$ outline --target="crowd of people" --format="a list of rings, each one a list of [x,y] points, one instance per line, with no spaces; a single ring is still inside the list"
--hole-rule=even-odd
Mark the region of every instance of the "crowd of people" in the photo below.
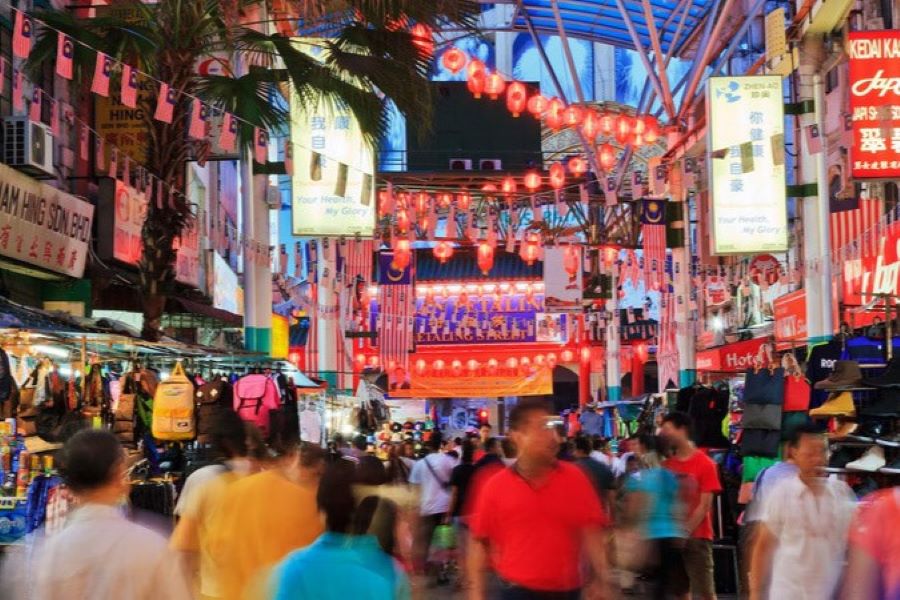
[[[36,535],[20,551],[7,554],[0,593],[10,597],[45,600],[94,599],[374,599],[446,597],[528,599],[615,598],[630,592],[657,598],[716,598],[712,518],[713,499],[721,490],[718,465],[691,441],[691,418],[679,412],[666,413],[655,435],[642,435],[617,457],[600,438],[562,439],[546,403],[524,399],[510,411],[508,437],[494,437],[489,424],[464,439],[430,438],[420,457],[412,443],[393,443],[385,457],[376,457],[364,436],[348,444],[338,437],[325,448],[284,438],[261,452],[256,437],[236,415],[222,415],[212,437],[221,458],[190,473],[176,506],[177,522],[171,532],[145,524],[122,508],[128,491],[126,456],[114,436],[98,429],[79,432],[66,443],[60,463],[61,475],[79,501],[63,530],[51,536]],[[885,489],[859,503],[845,483],[823,476],[828,444],[820,431],[801,425],[785,444],[784,461],[761,472],[743,519],[742,560],[750,599],[900,599],[900,488]]]

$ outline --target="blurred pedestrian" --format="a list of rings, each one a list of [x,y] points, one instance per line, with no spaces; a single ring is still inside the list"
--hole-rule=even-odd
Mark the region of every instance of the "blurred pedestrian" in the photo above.
[[[577,466],[557,460],[559,441],[548,405],[537,399],[523,399],[510,411],[509,420],[512,438],[518,451],[518,459],[513,467],[498,472],[485,484],[471,518],[471,540],[469,556],[470,599],[480,600],[486,597],[485,572],[489,559],[502,581],[501,599],[555,598],[562,600],[580,598],[584,583],[581,570],[582,558],[586,556],[595,576],[589,584],[590,597],[605,597],[607,586],[606,542],[601,528],[608,523],[591,483]]]
[[[823,470],[827,463],[827,439],[813,425],[801,425],[792,430],[788,442],[789,456],[798,469],[796,475],[785,478],[768,492],[758,525],[751,558],[750,577],[750,600],[815,600],[832,598],[837,590],[843,569],[849,529],[855,508],[855,498],[849,487],[839,480],[827,478]]]
[[[865,497],[860,503],[859,510],[850,530],[850,547],[848,565],[843,588],[842,600],[875,600],[882,599],[895,600],[900,599],[900,486],[877,491]]]
[[[487,453],[486,446],[488,441],[491,437],[493,428],[490,424],[485,422],[480,425],[478,430],[477,445],[474,457],[474,461],[477,462]]]
[[[109,432],[100,430],[83,430],[73,436],[65,445],[60,463],[60,470],[66,485],[77,497],[79,506],[69,517],[64,529],[50,538],[40,550],[34,571],[28,574],[34,581],[34,598],[42,600],[73,600],[127,598],[131,600],[154,600],[158,598],[190,600],[192,594],[180,561],[174,560],[162,535],[127,520],[121,506],[128,495],[125,454],[117,438]]]
[[[316,498],[317,504],[324,516],[326,531],[308,547],[291,553],[275,570],[273,578],[274,600],[292,600],[298,598],[321,600],[342,600],[360,598],[375,600],[405,600],[411,596],[408,579],[400,566],[383,548],[383,541],[368,532],[378,512],[379,500],[369,496],[358,505],[354,497],[353,486],[354,470],[349,461],[337,461],[328,466],[321,479]],[[386,508],[386,518],[390,519],[390,508]]]
[[[404,451],[404,445],[393,443],[388,449],[387,468],[387,478],[389,483],[397,485],[404,485],[409,482],[409,478],[414,461],[411,460],[402,455]]]
[[[308,546],[322,533],[323,527],[316,502],[319,480],[325,465],[325,451],[317,445],[304,444],[301,448],[297,439],[282,441],[277,449],[279,459],[274,468],[245,478],[232,484],[228,489],[227,511],[216,524],[212,551],[221,559],[223,582],[222,589],[226,598],[242,599],[256,596],[258,587],[268,575],[268,570],[280,561],[291,551]],[[351,462],[346,459],[338,459],[338,463]]]
[[[605,512],[609,513],[613,502],[612,494],[615,487],[615,478],[610,468],[606,465],[595,460],[591,456],[592,447],[589,439],[584,436],[577,436],[574,442],[574,452],[575,462],[588,476],[598,494]]]
[[[592,439],[592,447],[591,458],[599,462],[604,464],[612,469],[614,458],[609,448],[609,441],[599,436],[594,436]]]
[[[419,486],[420,502],[420,512],[414,548],[414,559],[416,572],[422,574],[427,571],[428,557],[435,529],[443,523],[448,512],[450,503],[450,480],[455,461],[448,455],[440,452],[441,442],[439,437],[435,436],[424,445],[429,453],[415,464],[410,476],[410,483]]]
[[[690,415],[675,411],[664,416],[660,435],[675,454],[664,461],[663,466],[679,476],[680,491],[685,505],[685,530],[689,535],[681,551],[684,572],[671,579],[671,593],[684,594],[688,591],[704,600],[714,600],[716,596],[713,569],[712,541],[713,537],[711,514],[713,495],[722,491],[716,463],[708,456],[697,448],[691,438],[692,421]]]

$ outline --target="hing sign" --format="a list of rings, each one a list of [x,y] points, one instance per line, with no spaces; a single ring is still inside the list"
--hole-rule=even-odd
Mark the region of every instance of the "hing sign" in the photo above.
[[[853,124],[853,141],[851,151],[851,170],[853,178],[900,178],[900,30],[850,32],[849,39],[850,108]]]

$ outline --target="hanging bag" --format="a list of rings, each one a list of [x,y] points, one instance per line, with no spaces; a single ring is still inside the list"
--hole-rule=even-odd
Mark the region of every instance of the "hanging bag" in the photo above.
[[[152,419],[152,433],[154,438],[166,441],[180,441],[193,439],[195,435],[194,402],[194,387],[192,383],[187,377],[181,363],[177,363],[170,378],[157,386],[156,393],[153,400]]]
[[[784,383],[784,403],[783,408],[784,412],[794,412],[807,411],[809,407],[810,395],[810,385],[803,374],[794,354],[790,352],[785,354],[782,363],[785,372]]]
[[[750,370],[746,374],[746,378],[743,398],[745,405],[756,404],[772,404],[783,405],[784,395],[784,368],[775,368],[771,358],[771,350],[766,343],[760,349],[755,368]]]

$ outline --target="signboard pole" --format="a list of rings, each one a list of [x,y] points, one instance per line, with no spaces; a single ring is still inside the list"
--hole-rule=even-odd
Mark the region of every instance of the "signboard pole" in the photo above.
[[[690,310],[691,282],[689,263],[689,254],[685,246],[672,248],[673,273],[675,297],[676,344],[679,358],[679,387],[689,387],[696,379],[695,337],[691,327]]]
[[[621,379],[619,358],[620,350],[620,330],[619,325],[617,264],[613,263],[610,268],[610,278],[611,292],[610,297],[606,302],[609,319],[609,323],[607,327],[606,344],[607,401],[614,402],[621,399]]]
[[[829,189],[826,159],[826,152],[823,150],[815,155],[816,170],[818,185],[816,232],[818,236],[819,262],[817,272],[811,276],[819,278],[819,287],[826,293],[821,296],[823,302],[809,302],[808,307],[817,303],[818,321],[809,320],[810,336],[814,341],[827,340],[831,338],[832,309],[831,294],[836,292],[832,287],[832,278],[829,221]],[[819,132],[825,132],[825,100],[824,87],[821,74],[816,73],[813,77],[813,89],[815,109],[814,118]]]

